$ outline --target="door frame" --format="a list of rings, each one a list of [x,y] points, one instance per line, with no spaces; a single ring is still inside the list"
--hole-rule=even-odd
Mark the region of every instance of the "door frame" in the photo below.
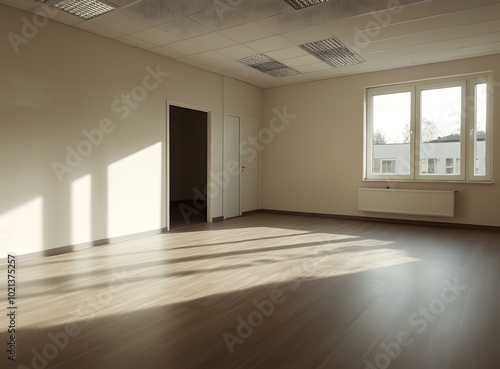
[[[166,158],[165,163],[163,167],[164,173],[163,179],[165,184],[164,192],[166,201],[163,201],[162,208],[162,213],[166,230],[170,232],[170,167],[170,130],[170,107],[173,106],[207,113],[207,170],[206,176],[207,180],[207,188],[206,192],[207,196],[207,223],[212,222],[211,213],[211,199],[209,195],[211,191],[210,175],[211,171],[211,163],[212,121],[212,112],[210,109],[200,106],[185,103],[167,99],[166,104],[166,144],[164,147],[163,157]]]

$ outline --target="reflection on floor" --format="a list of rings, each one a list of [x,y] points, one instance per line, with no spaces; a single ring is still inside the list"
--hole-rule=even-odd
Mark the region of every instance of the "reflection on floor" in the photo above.
[[[182,201],[174,201],[170,202],[170,228],[174,229],[190,225],[202,223],[207,223],[207,204],[205,201],[197,200],[184,200]]]
[[[500,329],[500,295],[496,290],[500,277],[500,234],[496,232],[426,227],[265,214],[258,214],[216,223],[206,223],[183,228],[167,233],[42,259],[22,262],[18,266],[18,299],[17,360],[15,364],[7,361],[5,349],[0,358],[1,368],[107,369],[118,368],[171,369],[186,368],[231,368],[454,369],[494,369],[500,361],[498,333]],[[6,343],[6,324],[2,324],[2,343]],[[0,293],[1,302],[8,300],[4,287]]]

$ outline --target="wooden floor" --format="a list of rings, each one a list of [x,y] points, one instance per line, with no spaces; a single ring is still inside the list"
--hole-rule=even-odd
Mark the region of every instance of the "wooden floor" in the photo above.
[[[217,223],[197,225],[168,233],[37,260],[20,262],[17,273],[18,283],[17,362],[6,361],[6,309],[2,308],[1,368],[108,369],[230,368],[457,369],[497,369],[500,363],[500,234],[496,232],[401,225],[266,214],[259,214]],[[1,305],[7,300],[4,280],[2,286]]]

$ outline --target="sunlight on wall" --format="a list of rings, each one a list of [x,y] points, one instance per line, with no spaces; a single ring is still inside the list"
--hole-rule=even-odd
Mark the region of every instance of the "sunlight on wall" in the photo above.
[[[162,144],[158,143],[111,164],[108,168],[108,237],[114,237],[133,234],[161,228],[161,210],[162,196],[161,192],[162,176]]]
[[[91,208],[92,204],[91,191],[91,175],[89,174],[72,182],[71,187],[71,243],[76,244],[91,241]]]
[[[43,250],[43,198],[39,196],[0,215],[0,233],[2,233],[3,237],[0,247],[1,252],[0,257],[6,257],[7,253],[23,254],[37,252]]]

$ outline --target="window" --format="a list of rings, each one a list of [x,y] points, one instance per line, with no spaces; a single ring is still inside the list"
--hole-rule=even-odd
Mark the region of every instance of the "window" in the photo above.
[[[429,158],[427,159],[421,159],[420,170],[422,175],[423,174],[437,174],[437,163],[438,159],[436,158]]]
[[[365,179],[419,180],[432,181],[457,181],[490,180],[491,154],[490,120],[491,96],[491,75],[444,79],[392,86],[368,88],[366,97],[365,144]]]
[[[381,162],[381,173],[386,174],[392,174],[396,173],[396,166],[397,160],[395,159],[382,159]]]
[[[455,173],[454,168],[455,159],[451,158],[446,158],[446,174],[453,174]]]

